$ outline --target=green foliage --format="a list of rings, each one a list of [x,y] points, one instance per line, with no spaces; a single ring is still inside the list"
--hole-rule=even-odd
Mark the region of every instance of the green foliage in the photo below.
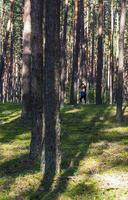
[[[94,86],[92,86],[89,88],[88,95],[88,100],[90,104],[96,103],[95,102],[95,90]]]

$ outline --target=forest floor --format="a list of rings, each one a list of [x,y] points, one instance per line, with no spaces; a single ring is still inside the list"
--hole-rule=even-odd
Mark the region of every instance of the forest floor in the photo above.
[[[30,132],[20,120],[21,109],[20,105],[14,104],[0,104],[0,185],[0,200],[59,200],[128,200],[128,122],[128,108],[125,112],[125,122],[121,125],[115,122],[115,107],[103,105],[104,106],[87,105],[75,106],[77,107],[67,105],[61,112],[61,120],[62,128],[61,143],[62,159],[61,174],[53,180],[53,184],[47,193],[44,193],[41,184],[42,176],[41,178],[40,168],[38,164],[33,167],[28,158],[30,139]]]

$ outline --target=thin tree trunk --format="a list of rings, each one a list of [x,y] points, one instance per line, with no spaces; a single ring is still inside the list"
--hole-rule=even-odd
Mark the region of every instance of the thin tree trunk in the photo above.
[[[80,43],[81,49],[81,53],[80,68],[80,77],[82,81],[85,81],[86,73],[86,52],[85,48],[86,50],[85,39],[85,27],[84,12],[84,1],[82,0],[80,2],[80,7],[81,19],[80,24],[81,22],[81,26],[80,41],[81,39]]]
[[[113,16],[114,18],[113,13],[113,0],[111,0],[111,15],[110,16],[111,26],[110,41],[111,42],[110,49],[110,104],[113,104],[113,82],[114,68],[113,53],[113,32],[114,26],[113,28],[114,24],[114,20],[113,22],[114,19]]]
[[[103,0],[99,0],[99,20],[98,35],[98,53],[97,68],[97,73],[96,88],[96,104],[102,104],[102,78],[103,62]]]
[[[31,75],[31,14],[30,16],[31,10],[31,4],[30,0],[25,0],[24,3],[24,12],[23,19],[24,23],[23,38],[23,60],[22,77],[22,102],[23,104],[22,117],[25,119],[29,118],[31,115],[31,93],[30,89]]]
[[[8,91],[9,101],[13,101],[13,99],[12,94],[13,96],[12,91],[12,85],[13,73],[12,75],[13,71],[13,62],[14,48],[14,38],[13,27],[13,23],[12,21],[11,33],[11,37],[10,52],[10,59],[9,68],[8,73],[9,71],[8,78]]]
[[[95,46],[95,30],[96,16],[95,11],[95,7],[93,4],[93,16],[92,31],[92,51],[91,66],[91,82],[94,83],[94,60],[95,50],[94,52]]]
[[[79,84],[78,86],[79,82],[78,83],[79,75],[79,64],[78,60],[79,61],[80,45],[80,23],[81,25],[80,20],[80,2],[77,0],[75,2],[75,9],[74,26],[74,40],[73,57],[73,64],[72,71],[71,86],[70,103],[73,104],[77,104],[78,94]]]
[[[119,64],[117,78],[117,96],[116,94],[117,100],[117,110],[116,117],[118,122],[122,122],[123,120],[123,113],[122,109],[123,99],[123,78],[124,62],[124,35],[125,29],[126,13],[126,0],[122,0],[121,3],[121,10],[120,21],[120,25],[119,42]]]
[[[68,15],[68,0],[65,0],[64,13],[64,18],[63,33],[62,43],[61,50],[62,55],[61,58],[61,84],[60,99],[60,103],[62,107],[64,103],[65,89],[66,80],[67,68],[67,57],[66,53],[67,49],[66,47],[67,43],[67,31]]]
[[[3,53],[4,65],[2,73],[3,79],[4,85],[3,83],[4,97],[4,101],[8,101],[9,99],[9,83],[8,85],[9,79],[10,61],[9,50],[10,52],[9,48],[12,48],[8,45],[12,42],[9,41],[10,37],[11,39],[10,35],[13,24],[14,7],[14,0],[10,0],[10,8],[8,20],[6,29],[5,36],[3,44]]]
[[[13,14],[14,8],[14,0],[10,0],[10,9],[9,18],[7,24],[6,32],[4,41],[3,48],[4,57],[6,57],[8,43],[10,31],[11,31],[13,16],[14,12]]]

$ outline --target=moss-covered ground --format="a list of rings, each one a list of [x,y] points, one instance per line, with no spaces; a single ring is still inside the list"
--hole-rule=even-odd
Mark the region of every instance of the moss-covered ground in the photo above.
[[[61,172],[60,176],[55,178],[51,187],[48,192],[44,192],[41,184],[42,176],[40,172],[40,166],[38,165],[32,166],[28,156],[29,152],[30,138],[30,131],[20,119],[21,110],[21,106],[16,104],[6,104],[0,104],[0,200],[27,200],[31,199],[36,200],[102,200],[128,200],[128,120],[128,110],[125,111],[125,120],[121,125],[115,122],[115,107],[103,105],[103,106],[88,105],[76,106],[66,106],[61,111],[61,125],[62,129],[61,140],[61,147],[62,157]]]

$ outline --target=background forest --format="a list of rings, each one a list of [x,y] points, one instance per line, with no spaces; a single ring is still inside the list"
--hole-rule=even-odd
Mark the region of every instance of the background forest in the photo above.
[[[0,165],[2,181],[0,186],[1,194],[0,199],[44,199],[49,200],[58,199],[63,200],[78,199],[128,199],[128,162],[127,158],[128,154],[127,148],[128,140],[127,116],[128,86],[128,5],[126,0],[58,0],[54,1],[50,0],[45,1],[41,0],[0,0],[0,110],[0,125],[2,161]],[[104,184],[97,188],[97,181],[102,184],[104,177],[100,181],[99,173],[107,172],[112,173],[113,180],[117,179],[125,185],[118,187],[112,186],[112,190]],[[84,85],[86,94],[86,103],[80,101],[80,93],[82,85]],[[17,188],[17,181],[21,188]],[[26,181],[26,189],[23,187]],[[11,153],[13,158],[11,161]],[[92,174],[97,176],[92,177]],[[8,151],[10,151],[10,157]]]

